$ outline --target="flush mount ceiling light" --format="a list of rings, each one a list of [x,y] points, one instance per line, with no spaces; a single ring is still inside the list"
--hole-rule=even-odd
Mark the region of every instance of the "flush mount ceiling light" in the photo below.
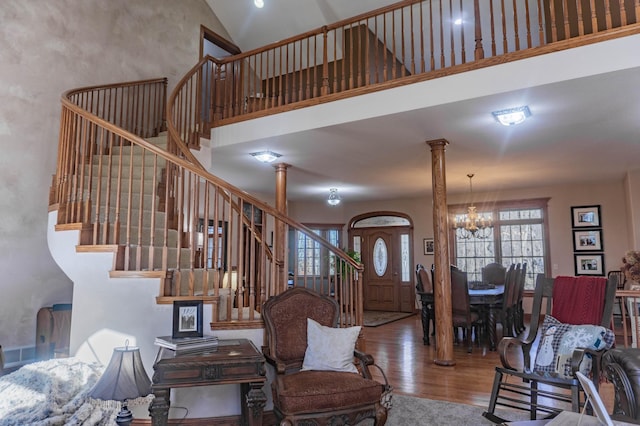
[[[332,206],[336,206],[337,205],[341,202],[341,198],[340,197],[337,193],[338,189],[336,188],[332,188],[331,187],[329,196],[327,200],[327,203]]]
[[[259,161],[265,163],[270,163],[274,161],[278,158],[282,156],[283,155],[270,151],[260,151],[262,152],[257,152],[251,153],[251,157],[252,156]]]
[[[254,3],[257,8],[262,8],[264,5],[264,1],[262,0],[254,0]]]
[[[525,121],[528,117],[532,116],[528,106],[520,106],[518,107],[512,108],[499,111],[495,111],[491,113],[497,121],[501,124],[505,126],[510,126],[519,124]]]

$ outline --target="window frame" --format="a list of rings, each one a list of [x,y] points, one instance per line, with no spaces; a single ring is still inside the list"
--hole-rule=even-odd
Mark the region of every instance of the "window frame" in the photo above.
[[[294,229],[293,236],[294,249],[292,252],[291,261],[293,262],[292,269],[297,276],[318,277],[325,276],[331,267],[331,261],[329,253],[325,253],[328,249],[320,246],[318,256],[320,261],[319,270],[314,267],[314,274],[299,274],[299,250],[301,250],[297,243],[299,231]],[[344,224],[323,224],[314,223],[310,224],[303,224],[309,229],[331,243],[328,233],[331,231],[337,231],[337,245],[334,246],[339,249],[342,245]],[[315,256],[313,256],[314,262],[315,264]],[[324,257],[326,261],[322,261]]]
[[[487,213],[491,213],[493,222],[493,238],[494,244],[495,262],[502,264],[502,241],[499,230],[501,225],[517,225],[535,223],[540,223],[531,219],[526,219],[502,221],[499,215],[501,211],[510,210],[516,210],[539,209],[542,211],[542,219],[544,272],[545,276],[551,276],[551,262],[550,253],[549,230],[548,202],[551,198],[532,198],[534,199],[512,200],[497,201],[492,203],[474,203],[479,214]],[[463,214],[467,212],[467,207],[471,204],[467,203],[465,204],[453,204],[448,206],[450,228],[450,256],[452,264],[457,264],[457,243],[456,232],[453,226],[456,214]],[[533,274],[532,268],[528,268],[527,275]],[[534,289],[525,289],[525,293],[532,293]],[[533,281],[535,284],[535,276],[533,276]]]

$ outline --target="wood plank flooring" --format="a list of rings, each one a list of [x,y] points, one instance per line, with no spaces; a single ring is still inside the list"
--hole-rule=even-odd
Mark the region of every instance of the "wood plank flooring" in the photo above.
[[[455,366],[447,367],[436,365],[433,361],[435,357],[435,349],[433,345],[425,346],[422,341],[422,327],[419,314],[377,327],[364,327],[365,351],[372,355],[375,361],[384,371],[389,382],[394,387],[394,393],[431,399],[448,401],[487,407],[494,378],[495,366],[500,365],[498,353],[475,345],[471,354],[467,353],[465,345],[454,345]],[[600,393],[610,413],[613,406],[613,386],[607,382],[600,385]],[[372,371],[378,380],[383,380],[378,373]]]

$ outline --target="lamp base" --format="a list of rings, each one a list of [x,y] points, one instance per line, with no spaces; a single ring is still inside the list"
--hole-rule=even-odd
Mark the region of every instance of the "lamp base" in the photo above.
[[[120,411],[116,417],[115,421],[117,425],[122,426],[129,426],[133,420],[133,416],[131,411],[127,407],[126,403],[123,403]]]

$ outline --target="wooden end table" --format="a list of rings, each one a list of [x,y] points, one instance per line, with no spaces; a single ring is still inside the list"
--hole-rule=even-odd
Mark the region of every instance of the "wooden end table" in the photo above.
[[[235,339],[231,340],[220,340],[215,348],[187,354],[178,354],[174,351],[164,348],[159,349],[153,368],[152,392],[155,396],[149,407],[149,412],[154,426],[165,426],[168,422],[168,413],[170,405],[170,388],[217,385],[222,384],[241,384],[242,425],[262,425],[262,414],[267,399],[262,389],[266,379],[265,359],[249,339]]]

